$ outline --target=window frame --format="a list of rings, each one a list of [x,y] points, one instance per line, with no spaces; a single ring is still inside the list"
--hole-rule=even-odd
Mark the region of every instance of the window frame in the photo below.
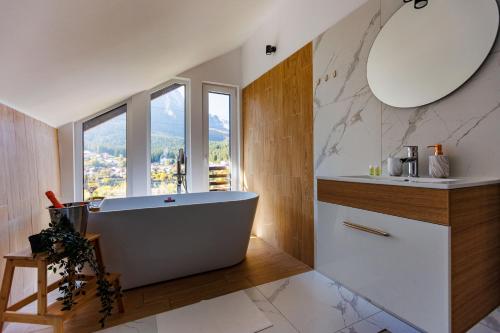
[[[173,86],[177,86],[172,91],[184,85],[184,151],[187,157],[187,168],[186,183],[188,192],[190,192],[191,186],[191,155],[190,157],[191,149],[191,142],[190,138],[191,134],[190,127],[190,108],[188,104],[190,99],[189,81],[180,79],[174,79],[166,82],[149,90],[149,100],[148,107],[149,117],[147,133],[148,131],[148,149],[149,153],[148,164],[148,195],[152,195],[151,182],[151,102],[153,99],[169,93],[171,90],[167,89]],[[163,90],[167,90],[167,91],[153,98],[153,96]]]
[[[241,131],[240,120],[240,113],[238,88],[235,86],[204,82],[202,90],[202,101],[203,133],[203,153],[204,171],[203,180],[208,192],[209,185],[209,106],[209,93],[214,93],[228,95],[230,96],[230,138],[231,182],[231,191],[237,191],[241,189],[240,182],[240,159],[241,144],[240,135]]]
[[[126,185],[125,198],[130,194],[131,185],[129,179],[129,162],[128,158],[129,148],[129,121],[128,116],[129,100],[127,100],[116,104],[111,107],[104,110],[82,120],[80,120],[75,128],[76,136],[80,142],[76,142],[75,156],[79,156],[80,163],[77,164],[75,172],[75,192],[76,194],[75,201],[84,201],[84,184],[85,180],[84,165],[84,146],[85,142],[84,138],[85,130],[84,128],[86,123],[98,118],[116,112],[119,108],[125,107],[125,111],[111,117],[103,122],[103,123],[112,119],[124,113],[126,118],[125,133],[125,143],[126,173]]]
[[[151,104],[152,96],[162,90],[174,85],[183,85],[185,89],[184,103],[185,109],[184,121],[185,125],[184,133],[185,139],[185,153],[187,157],[187,173],[186,177],[187,191],[191,193],[192,185],[192,177],[191,134],[191,90],[190,79],[174,78],[153,88],[148,91],[149,96],[148,105],[148,123],[147,127],[148,143],[148,154],[149,156],[147,162],[147,194],[152,196],[151,185]]]

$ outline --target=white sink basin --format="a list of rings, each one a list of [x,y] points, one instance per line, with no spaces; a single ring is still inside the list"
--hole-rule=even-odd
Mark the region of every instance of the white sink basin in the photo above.
[[[398,182],[419,183],[442,183],[446,184],[453,183],[459,181],[459,179],[449,179],[431,178],[417,177],[419,178],[413,177],[401,177],[381,176],[359,175],[353,176],[340,176],[340,178],[351,178],[371,180],[381,180]]]
[[[500,183],[500,179],[492,178],[464,178],[444,179],[420,177],[402,177],[380,176],[361,175],[339,176],[323,176],[317,175],[318,180],[319,179],[341,181],[348,182],[369,183],[387,185],[405,186],[440,189],[452,189]]]

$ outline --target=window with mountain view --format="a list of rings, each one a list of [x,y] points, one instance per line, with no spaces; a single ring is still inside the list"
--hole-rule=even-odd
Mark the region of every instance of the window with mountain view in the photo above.
[[[156,92],[151,95],[151,193],[154,195],[177,193],[176,177],[174,175],[176,171],[176,160],[179,149],[182,148],[185,150],[185,127],[186,105],[185,99],[186,85],[175,83],[167,87]]]
[[[208,140],[209,158],[209,191],[226,191],[231,189],[231,154],[230,133],[231,95],[223,93],[208,91],[208,118],[209,136]]]
[[[111,111],[87,121],[83,125],[83,171],[84,179],[83,194],[84,200],[88,200],[89,198],[101,196],[109,198],[126,196],[126,179],[127,175],[126,170],[126,104]]]

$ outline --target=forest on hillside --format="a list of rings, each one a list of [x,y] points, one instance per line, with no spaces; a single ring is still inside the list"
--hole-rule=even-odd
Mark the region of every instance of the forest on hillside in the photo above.
[[[127,157],[126,144],[126,112],[84,132],[84,195],[86,199],[92,196],[117,197],[126,196],[126,161]],[[151,111],[151,185],[153,194],[173,193],[176,189],[174,173],[176,169],[176,158],[180,148],[185,148],[184,129],[185,125],[183,95],[179,92],[175,91],[170,93],[167,101],[163,101],[164,105],[157,105],[152,100]],[[210,115],[209,122],[209,165],[229,165],[230,159],[229,132],[228,125],[215,115]]]

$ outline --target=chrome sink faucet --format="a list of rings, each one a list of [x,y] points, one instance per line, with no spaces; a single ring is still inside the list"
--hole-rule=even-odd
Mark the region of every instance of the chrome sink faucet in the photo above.
[[[406,163],[408,166],[408,176],[411,177],[419,177],[418,168],[418,146],[404,146],[404,148],[407,148],[407,157],[405,157],[400,159],[404,166]]]

